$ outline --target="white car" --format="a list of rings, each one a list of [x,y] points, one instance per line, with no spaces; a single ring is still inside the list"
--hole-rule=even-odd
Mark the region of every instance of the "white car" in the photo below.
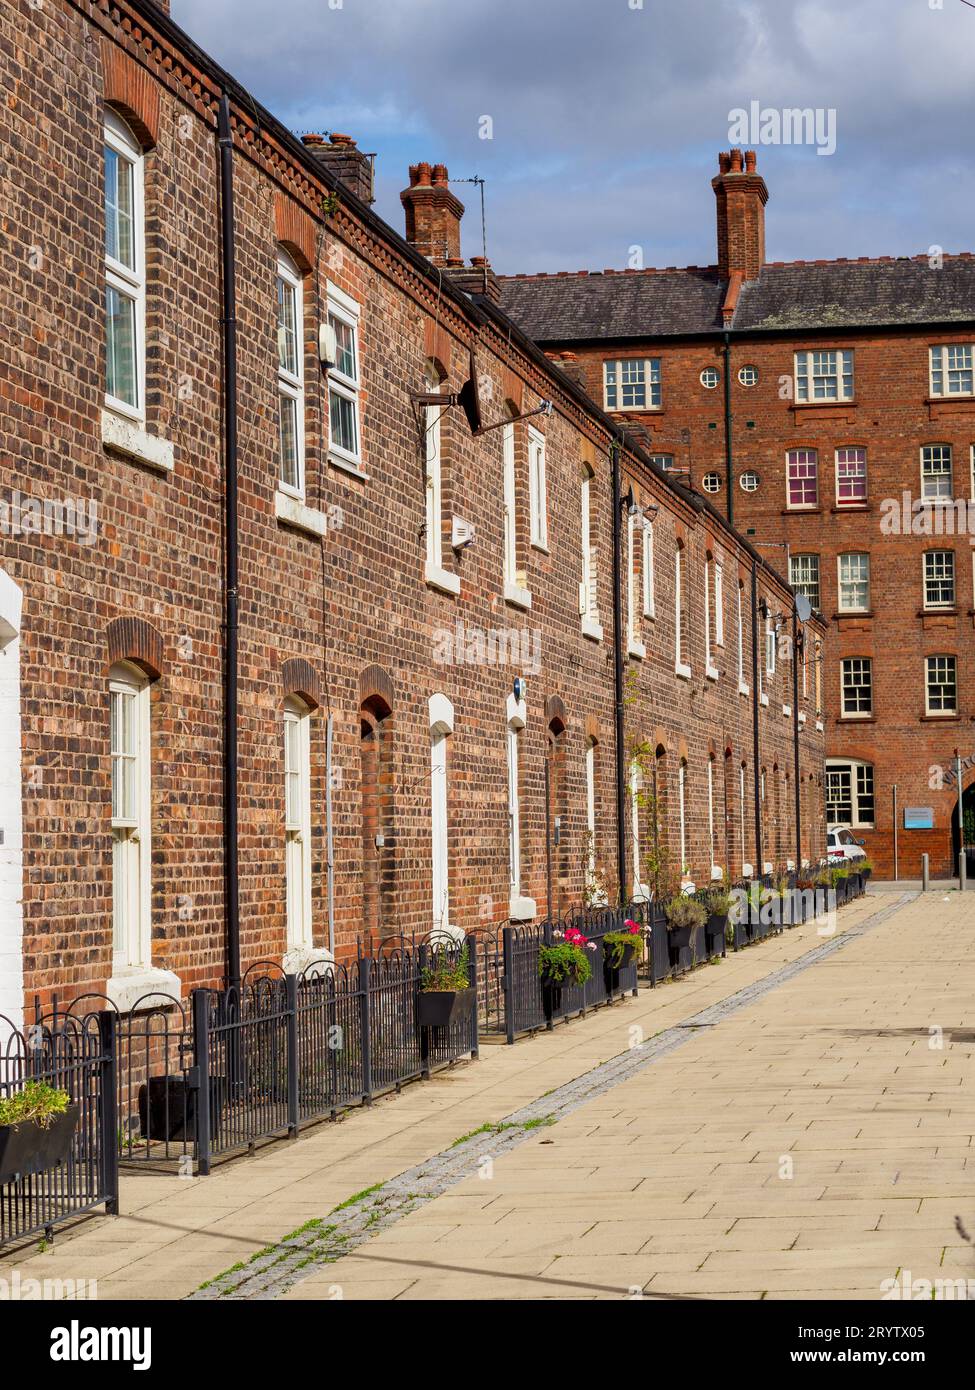
[[[855,839],[849,826],[835,825],[827,829],[827,853],[830,860],[846,859],[854,861],[868,857],[861,843]]]

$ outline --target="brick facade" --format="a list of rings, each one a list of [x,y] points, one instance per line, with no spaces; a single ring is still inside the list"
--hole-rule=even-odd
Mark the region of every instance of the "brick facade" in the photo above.
[[[555,910],[581,901],[586,881],[586,742],[595,741],[595,865],[609,895],[616,894],[610,453],[615,427],[486,300],[471,299],[386,227],[316,158],[195,54],[152,3],[58,2],[36,9],[21,0],[0,19],[13,95],[0,116],[4,148],[18,152],[3,231],[5,251],[1,496],[79,501],[98,517],[94,536],[8,528],[3,537],[2,574],[23,593],[20,659],[23,777],[23,988],[26,998],[100,990],[122,973],[112,960],[113,870],[109,672],[123,661],[148,685],[151,786],[151,947],[143,984],[183,988],[219,981],[227,971],[223,779],[225,494],[219,170],[215,118],[221,87],[230,87],[234,154],[239,420],[239,886],[242,966],[287,954],[284,725],[287,700],[309,716],[313,948],[347,957],[364,936],[428,931],[432,923],[431,732],[453,710],[446,751],[450,923],[464,927],[507,920],[510,911],[506,739],[515,676],[527,682],[519,758],[521,898]],[[725,522],[627,447],[622,486],[653,519],[656,617],[637,616],[646,655],[628,658],[626,737],[656,757],[671,865],[680,848],[676,804],[684,759],[687,872],[702,883],[714,862],[731,874],[756,859],[752,701],[738,690],[736,585],[743,583],[746,680],[751,683],[751,581],[788,631],[791,590]],[[105,418],[103,114],[107,101],[126,121],[145,153],[145,417],[139,437]],[[442,573],[431,583],[426,568],[426,420],[416,400],[434,368],[441,393],[460,393],[474,363],[484,425],[553,405],[514,427],[517,571],[531,608],[504,600],[503,429],[474,436],[459,405],[440,416]],[[282,247],[297,266],[303,288],[304,496],[282,496],[279,486],[276,265]],[[780,866],[795,856],[790,665],[784,658],[758,714],[764,856]],[[361,468],[350,470],[329,454],[328,382],[319,362],[319,326],[335,291],[359,306]],[[805,856],[821,853],[822,738],[810,693],[802,702],[801,761]],[[581,485],[588,466],[601,640],[581,631]],[[529,542],[529,425],[545,436],[547,546]],[[682,545],[686,676],[675,675],[677,544]],[[329,939],[325,810],[331,791],[335,918]],[[704,666],[705,563],[709,554],[715,678]],[[724,647],[716,645],[713,564],[722,564]],[[474,544],[454,550],[454,517],[476,527]],[[710,851],[707,760],[713,758],[715,852]],[[331,788],[325,779],[328,720],[332,720]],[[746,807],[739,808],[740,765],[745,764]]]

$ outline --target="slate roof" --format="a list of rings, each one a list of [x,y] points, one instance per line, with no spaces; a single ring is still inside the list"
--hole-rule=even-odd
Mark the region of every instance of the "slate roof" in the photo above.
[[[759,278],[743,286],[731,327],[736,331],[793,331],[975,321],[975,255],[946,256],[941,269],[931,269],[927,257],[847,261],[776,263],[764,266]],[[679,336],[713,332],[724,327],[721,312],[726,287],[715,267],[679,269],[501,277],[503,307],[528,336],[544,344],[592,340]]]

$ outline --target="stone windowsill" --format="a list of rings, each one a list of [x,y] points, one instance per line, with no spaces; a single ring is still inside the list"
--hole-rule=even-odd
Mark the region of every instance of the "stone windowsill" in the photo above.
[[[348,475],[364,482],[369,481],[369,476],[362,468],[360,464],[333,451],[329,451],[327,458],[329,464],[342,471]]]
[[[275,495],[275,514],[278,521],[319,538],[324,537],[327,531],[327,519],[324,513],[308,506],[299,498],[279,487]]]
[[[532,595],[529,590],[515,583],[504,581],[503,598],[506,603],[525,610],[530,610],[532,606]]]
[[[105,447],[128,458],[163,472],[171,472],[174,467],[174,447],[171,441],[148,433],[142,425],[108,409],[103,409],[101,417],[102,442]]]
[[[646,655],[646,648],[642,641],[631,637],[628,642],[627,651],[628,656],[642,661]]]
[[[719,673],[718,669],[709,663],[706,667],[705,674],[707,680],[716,682],[719,678]]]
[[[583,617],[581,623],[581,631],[584,636],[596,642],[602,642],[604,634],[603,629],[598,620],[590,617]]]
[[[759,697],[760,705],[767,707],[769,704],[769,697],[767,693],[761,692]]]
[[[427,561],[425,566],[424,575],[426,584],[430,587],[448,595],[456,597],[460,592],[460,576]]]
[[[738,687],[738,691],[740,695],[747,697],[750,692],[750,686],[745,682],[739,679]]]
[[[692,669],[690,665],[677,661],[674,668],[676,674],[680,679],[690,680],[692,677]]]
[[[509,918],[513,921],[527,921],[533,919],[536,915],[536,903],[534,899],[518,895],[510,897],[509,906]]]
[[[182,986],[180,978],[170,971],[155,967],[145,967],[119,971],[106,982],[105,994],[120,1012],[130,1012],[136,1004],[145,1009],[162,1006],[181,998]]]

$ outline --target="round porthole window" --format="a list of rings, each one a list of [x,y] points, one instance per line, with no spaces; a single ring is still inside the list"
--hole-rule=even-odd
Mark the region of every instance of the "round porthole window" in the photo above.
[[[701,384],[708,389],[713,389],[717,387],[720,380],[720,376],[718,370],[712,367],[708,367],[703,370],[700,375]]]
[[[751,387],[757,385],[759,378],[759,372],[757,367],[753,365],[744,365],[739,369],[738,376],[739,382],[746,387]]]
[[[721,489],[722,481],[719,473],[713,472],[706,473],[701,481],[704,489],[707,493],[714,494],[718,493]]]
[[[750,470],[742,473],[739,479],[739,485],[744,492],[751,493],[757,491],[760,481],[759,475],[755,472]]]

